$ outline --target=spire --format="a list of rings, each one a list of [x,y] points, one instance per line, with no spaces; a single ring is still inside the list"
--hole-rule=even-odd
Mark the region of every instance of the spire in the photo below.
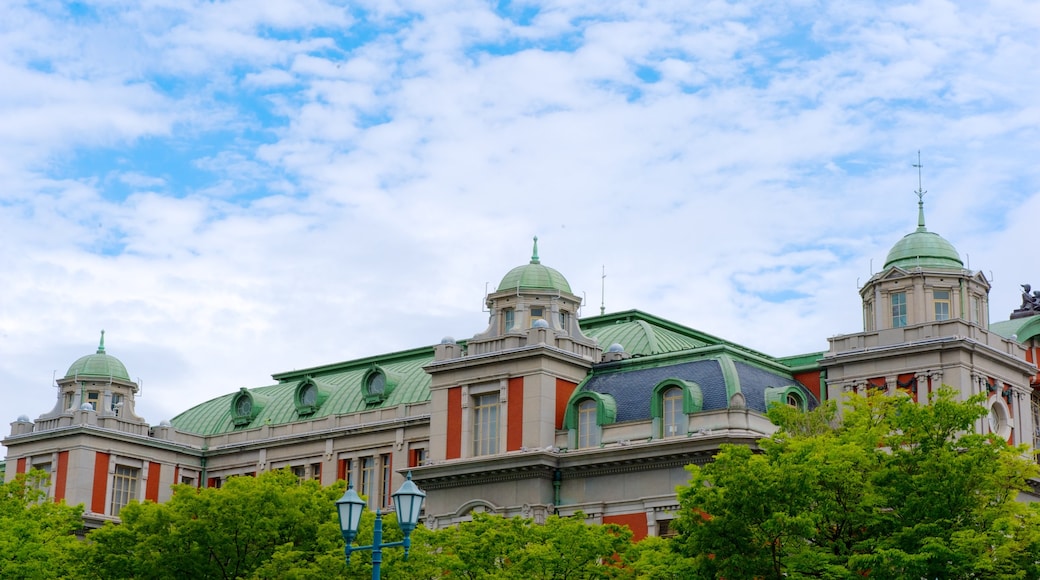
[[[537,247],[538,237],[534,236],[533,240],[534,240],[532,257],[530,263],[533,264],[540,264],[538,253],[538,245]]]
[[[920,153],[920,149],[918,152],[918,162],[912,166],[918,169],[919,179],[919,187],[915,194],[919,197],[918,207],[919,205],[918,227],[916,231],[921,232],[927,231],[925,227],[925,222],[923,206],[923,195],[928,192],[923,189],[922,183],[921,168],[924,166],[921,164]]]
[[[97,354],[105,354],[104,339],[104,335],[105,331],[101,329],[101,336],[99,346],[97,352]]]

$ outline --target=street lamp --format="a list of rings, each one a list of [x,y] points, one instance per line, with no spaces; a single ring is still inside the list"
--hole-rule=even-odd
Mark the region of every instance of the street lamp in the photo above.
[[[352,551],[372,551],[372,580],[380,580],[381,550],[385,547],[404,546],[404,559],[407,560],[410,547],[410,534],[415,529],[426,493],[417,487],[411,480],[411,472],[408,472],[406,481],[392,496],[395,509],[398,515],[398,524],[404,535],[403,541],[398,542],[382,543],[382,512],[376,509],[376,514],[373,537],[373,545],[367,546],[351,547],[352,542],[357,537],[361,514],[367,503],[354,491],[352,483],[343,496],[336,502],[342,536],[345,542],[345,555],[348,565]]]

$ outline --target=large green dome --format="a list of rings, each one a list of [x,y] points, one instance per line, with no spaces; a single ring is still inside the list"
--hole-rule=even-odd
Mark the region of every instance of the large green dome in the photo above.
[[[80,357],[68,369],[65,378],[85,377],[118,379],[130,382],[130,377],[123,363],[116,358],[105,353],[104,340],[104,332],[103,330],[97,353]]]
[[[964,265],[953,245],[936,233],[927,231],[925,227],[923,207],[923,200],[919,200],[919,217],[917,229],[904,237],[892,247],[887,256],[883,269],[896,266],[906,269],[920,267],[924,268],[963,269]]]
[[[530,263],[514,268],[505,275],[498,287],[497,291],[516,289],[554,290],[571,293],[571,289],[565,277],[555,269],[542,265],[538,257],[537,244],[537,237],[535,237],[533,253]]]

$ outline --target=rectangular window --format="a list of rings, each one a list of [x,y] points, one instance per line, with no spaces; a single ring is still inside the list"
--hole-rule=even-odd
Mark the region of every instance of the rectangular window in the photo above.
[[[137,486],[139,478],[139,469],[120,465],[117,465],[113,474],[112,487],[112,494],[110,508],[110,515],[117,516],[123,507],[125,507],[132,500],[137,499]]]
[[[299,480],[304,480],[306,476],[306,470],[305,466],[293,466],[291,469],[294,476]]]
[[[907,326],[907,311],[906,296],[905,292],[891,294],[892,324],[893,328],[899,328]]]
[[[392,459],[390,454],[382,454],[380,457],[381,470],[381,490],[380,505],[385,508],[391,506],[392,466]]]
[[[121,412],[124,402],[123,395],[117,393],[113,393],[111,399],[111,410],[116,416],[120,416]]]
[[[951,307],[950,292],[947,290],[935,290],[933,293],[935,320],[938,321],[950,320],[950,315]]]
[[[568,329],[569,319],[569,314],[564,311],[560,311],[559,316],[559,320],[561,328],[566,331]]]
[[[530,310],[531,323],[533,324],[534,321],[540,319],[544,319],[544,309],[540,307],[532,307]]]
[[[87,392],[87,398],[86,402],[90,404],[95,412],[98,408],[99,396],[99,392],[95,391]]]
[[[868,332],[875,330],[874,309],[874,303],[871,301],[864,304],[864,330]]]
[[[207,479],[207,487],[212,488],[216,488],[218,489],[222,487],[222,478],[218,477],[212,477]]]
[[[473,425],[474,440],[473,455],[479,456],[497,453],[497,449],[499,418],[499,392],[495,392],[476,396],[473,414],[474,420]]]
[[[373,510],[374,480],[376,473],[375,458],[370,456],[361,459],[361,488],[359,491],[360,495],[365,496],[368,502],[369,508]]]
[[[310,474],[311,479],[321,482],[322,465],[320,462],[311,464],[310,469],[311,473]]]
[[[186,476],[182,475],[180,478],[180,483],[185,485],[194,486],[195,484],[195,478],[190,476]]]
[[[63,408],[66,410],[72,409],[74,398],[74,393],[70,392],[66,392],[64,395],[64,404]]]
[[[504,313],[504,323],[505,331],[509,331],[514,327],[515,321],[515,311],[511,309],[507,309]]]
[[[37,470],[43,472],[42,476],[37,480],[32,481],[33,487],[38,490],[46,492],[49,488],[52,474],[52,467],[51,463],[48,462],[44,463],[33,463],[31,467],[32,470]]]

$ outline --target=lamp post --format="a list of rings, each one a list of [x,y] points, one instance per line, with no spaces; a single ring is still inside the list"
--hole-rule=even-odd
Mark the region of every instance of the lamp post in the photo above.
[[[382,555],[382,548],[404,546],[404,559],[407,560],[410,547],[410,534],[415,529],[426,493],[417,487],[411,480],[411,472],[408,472],[406,482],[391,496],[398,516],[398,524],[404,535],[403,541],[398,542],[382,543],[382,512],[376,509],[376,514],[372,545],[355,547],[350,546],[357,536],[361,515],[366,504],[350,485],[344,495],[336,502],[342,536],[345,542],[345,555],[348,565],[352,551],[372,551],[372,580],[379,580]]]

